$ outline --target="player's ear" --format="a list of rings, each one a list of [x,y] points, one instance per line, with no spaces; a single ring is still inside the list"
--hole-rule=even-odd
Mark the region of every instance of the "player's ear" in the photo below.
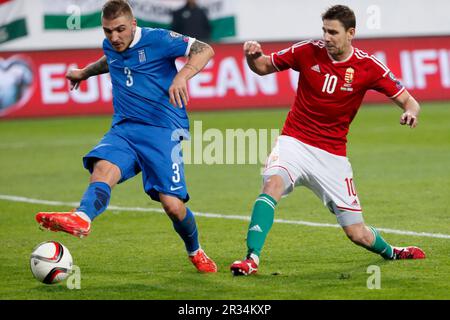
[[[347,30],[347,35],[350,42],[355,36],[356,30],[356,29],[352,27]]]

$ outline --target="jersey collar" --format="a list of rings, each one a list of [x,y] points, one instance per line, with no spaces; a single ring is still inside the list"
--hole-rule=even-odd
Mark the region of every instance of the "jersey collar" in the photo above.
[[[142,34],[142,31],[140,27],[136,27],[136,29],[133,41],[132,42],[129,47],[130,48],[131,48],[137,44],[141,38]]]
[[[328,56],[334,64],[347,62],[348,61],[350,60],[354,53],[354,47],[352,46],[351,48],[352,50],[348,57],[345,59],[340,61],[333,59],[333,58],[328,52],[327,50],[327,53]]]

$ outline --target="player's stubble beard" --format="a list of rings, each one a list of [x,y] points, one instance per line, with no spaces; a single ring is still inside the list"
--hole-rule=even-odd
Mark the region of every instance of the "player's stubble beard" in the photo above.
[[[130,46],[134,39],[136,32],[136,27],[131,26],[131,36],[127,45],[123,50],[122,50],[118,52],[123,52],[127,50]]]
[[[330,52],[329,48],[326,47],[326,49],[328,53],[334,60],[339,61],[345,59],[350,54],[352,45],[351,44],[351,40],[346,39],[348,40],[346,40],[347,43],[339,47],[339,46],[333,44],[332,47],[336,50],[332,50],[335,52]]]

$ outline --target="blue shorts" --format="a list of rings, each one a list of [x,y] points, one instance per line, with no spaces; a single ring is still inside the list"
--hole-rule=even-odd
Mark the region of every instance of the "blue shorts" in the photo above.
[[[179,134],[180,130],[174,134],[174,130],[131,121],[126,119],[111,128],[97,145],[83,159],[84,166],[92,175],[94,163],[99,160],[106,160],[118,166],[121,172],[119,184],[133,177],[142,171],[144,190],[153,200],[160,201],[159,193],[175,196],[185,202],[189,200],[184,174],[184,165],[182,160],[181,147],[182,134]],[[186,130],[183,137],[186,137]]]

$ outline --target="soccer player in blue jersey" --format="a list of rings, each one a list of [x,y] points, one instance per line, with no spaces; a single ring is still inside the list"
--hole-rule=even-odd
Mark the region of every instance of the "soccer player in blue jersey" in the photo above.
[[[142,28],[138,27],[131,8],[126,0],[108,0],[102,10],[102,25],[106,38],[103,43],[104,57],[82,69],[71,69],[66,76],[71,81],[71,89],[77,89],[82,81],[96,75],[109,72],[111,76],[114,112],[111,128],[97,145],[83,159],[84,167],[91,173],[90,183],[81,200],[80,206],[72,212],[39,212],[35,218],[42,227],[54,231],[64,231],[80,238],[89,235],[91,222],[108,207],[112,188],[142,172],[144,190],[153,200],[161,202],[163,208],[172,221],[175,230],[183,240],[190,259],[199,272],[217,272],[217,266],[200,247],[196,222],[193,213],[185,204],[189,199],[185,182],[183,162],[179,153],[182,136],[180,132],[189,129],[189,123],[185,108],[188,102],[187,81],[204,68],[214,54],[213,49],[207,44],[189,37],[163,29]],[[175,66],[175,58],[187,56],[187,63],[178,72]]]

